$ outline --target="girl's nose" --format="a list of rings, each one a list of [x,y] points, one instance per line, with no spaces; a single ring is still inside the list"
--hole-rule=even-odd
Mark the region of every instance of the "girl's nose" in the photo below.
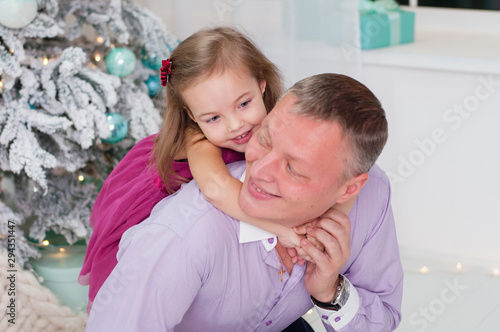
[[[243,118],[239,116],[235,115],[228,118],[227,123],[227,128],[228,132],[236,132],[240,130],[244,125],[245,122]]]

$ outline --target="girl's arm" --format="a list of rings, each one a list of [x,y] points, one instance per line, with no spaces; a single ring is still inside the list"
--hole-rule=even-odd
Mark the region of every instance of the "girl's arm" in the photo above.
[[[231,176],[227,167],[222,158],[222,154],[221,149],[211,143],[200,135],[190,140],[194,143],[187,144],[187,157],[191,172],[205,198],[217,208],[233,218],[243,221],[275,234],[279,237],[280,243],[286,247],[296,247],[300,246],[300,240],[305,237],[296,234],[292,229],[270,221],[248,216],[240,207],[239,202],[239,197],[242,184],[240,181]]]

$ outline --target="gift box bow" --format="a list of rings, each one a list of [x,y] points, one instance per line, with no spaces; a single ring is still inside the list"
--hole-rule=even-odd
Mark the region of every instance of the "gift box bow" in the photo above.
[[[387,14],[390,12],[400,12],[401,10],[398,3],[394,0],[379,0],[375,1],[365,0],[359,0],[359,10],[361,14]]]
[[[399,44],[401,40],[401,10],[398,3],[394,0],[379,0],[375,1],[365,0],[359,0],[359,11],[361,15],[369,15],[378,14],[387,15],[390,20],[390,44],[393,45]]]

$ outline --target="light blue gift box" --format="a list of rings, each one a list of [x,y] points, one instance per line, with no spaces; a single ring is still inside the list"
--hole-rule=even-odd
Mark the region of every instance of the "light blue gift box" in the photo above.
[[[395,1],[391,0],[384,0],[374,1],[363,0],[359,1],[360,19],[361,49],[371,49],[407,43],[414,41],[414,35],[415,13],[401,10]]]

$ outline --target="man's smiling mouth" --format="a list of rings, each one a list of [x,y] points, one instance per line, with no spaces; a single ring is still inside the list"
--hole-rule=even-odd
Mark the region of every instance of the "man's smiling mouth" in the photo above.
[[[276,197],[280,197],[279,196],[269,193],[256,186],[255,183],[252,183],[253,188],[260,193]]]

